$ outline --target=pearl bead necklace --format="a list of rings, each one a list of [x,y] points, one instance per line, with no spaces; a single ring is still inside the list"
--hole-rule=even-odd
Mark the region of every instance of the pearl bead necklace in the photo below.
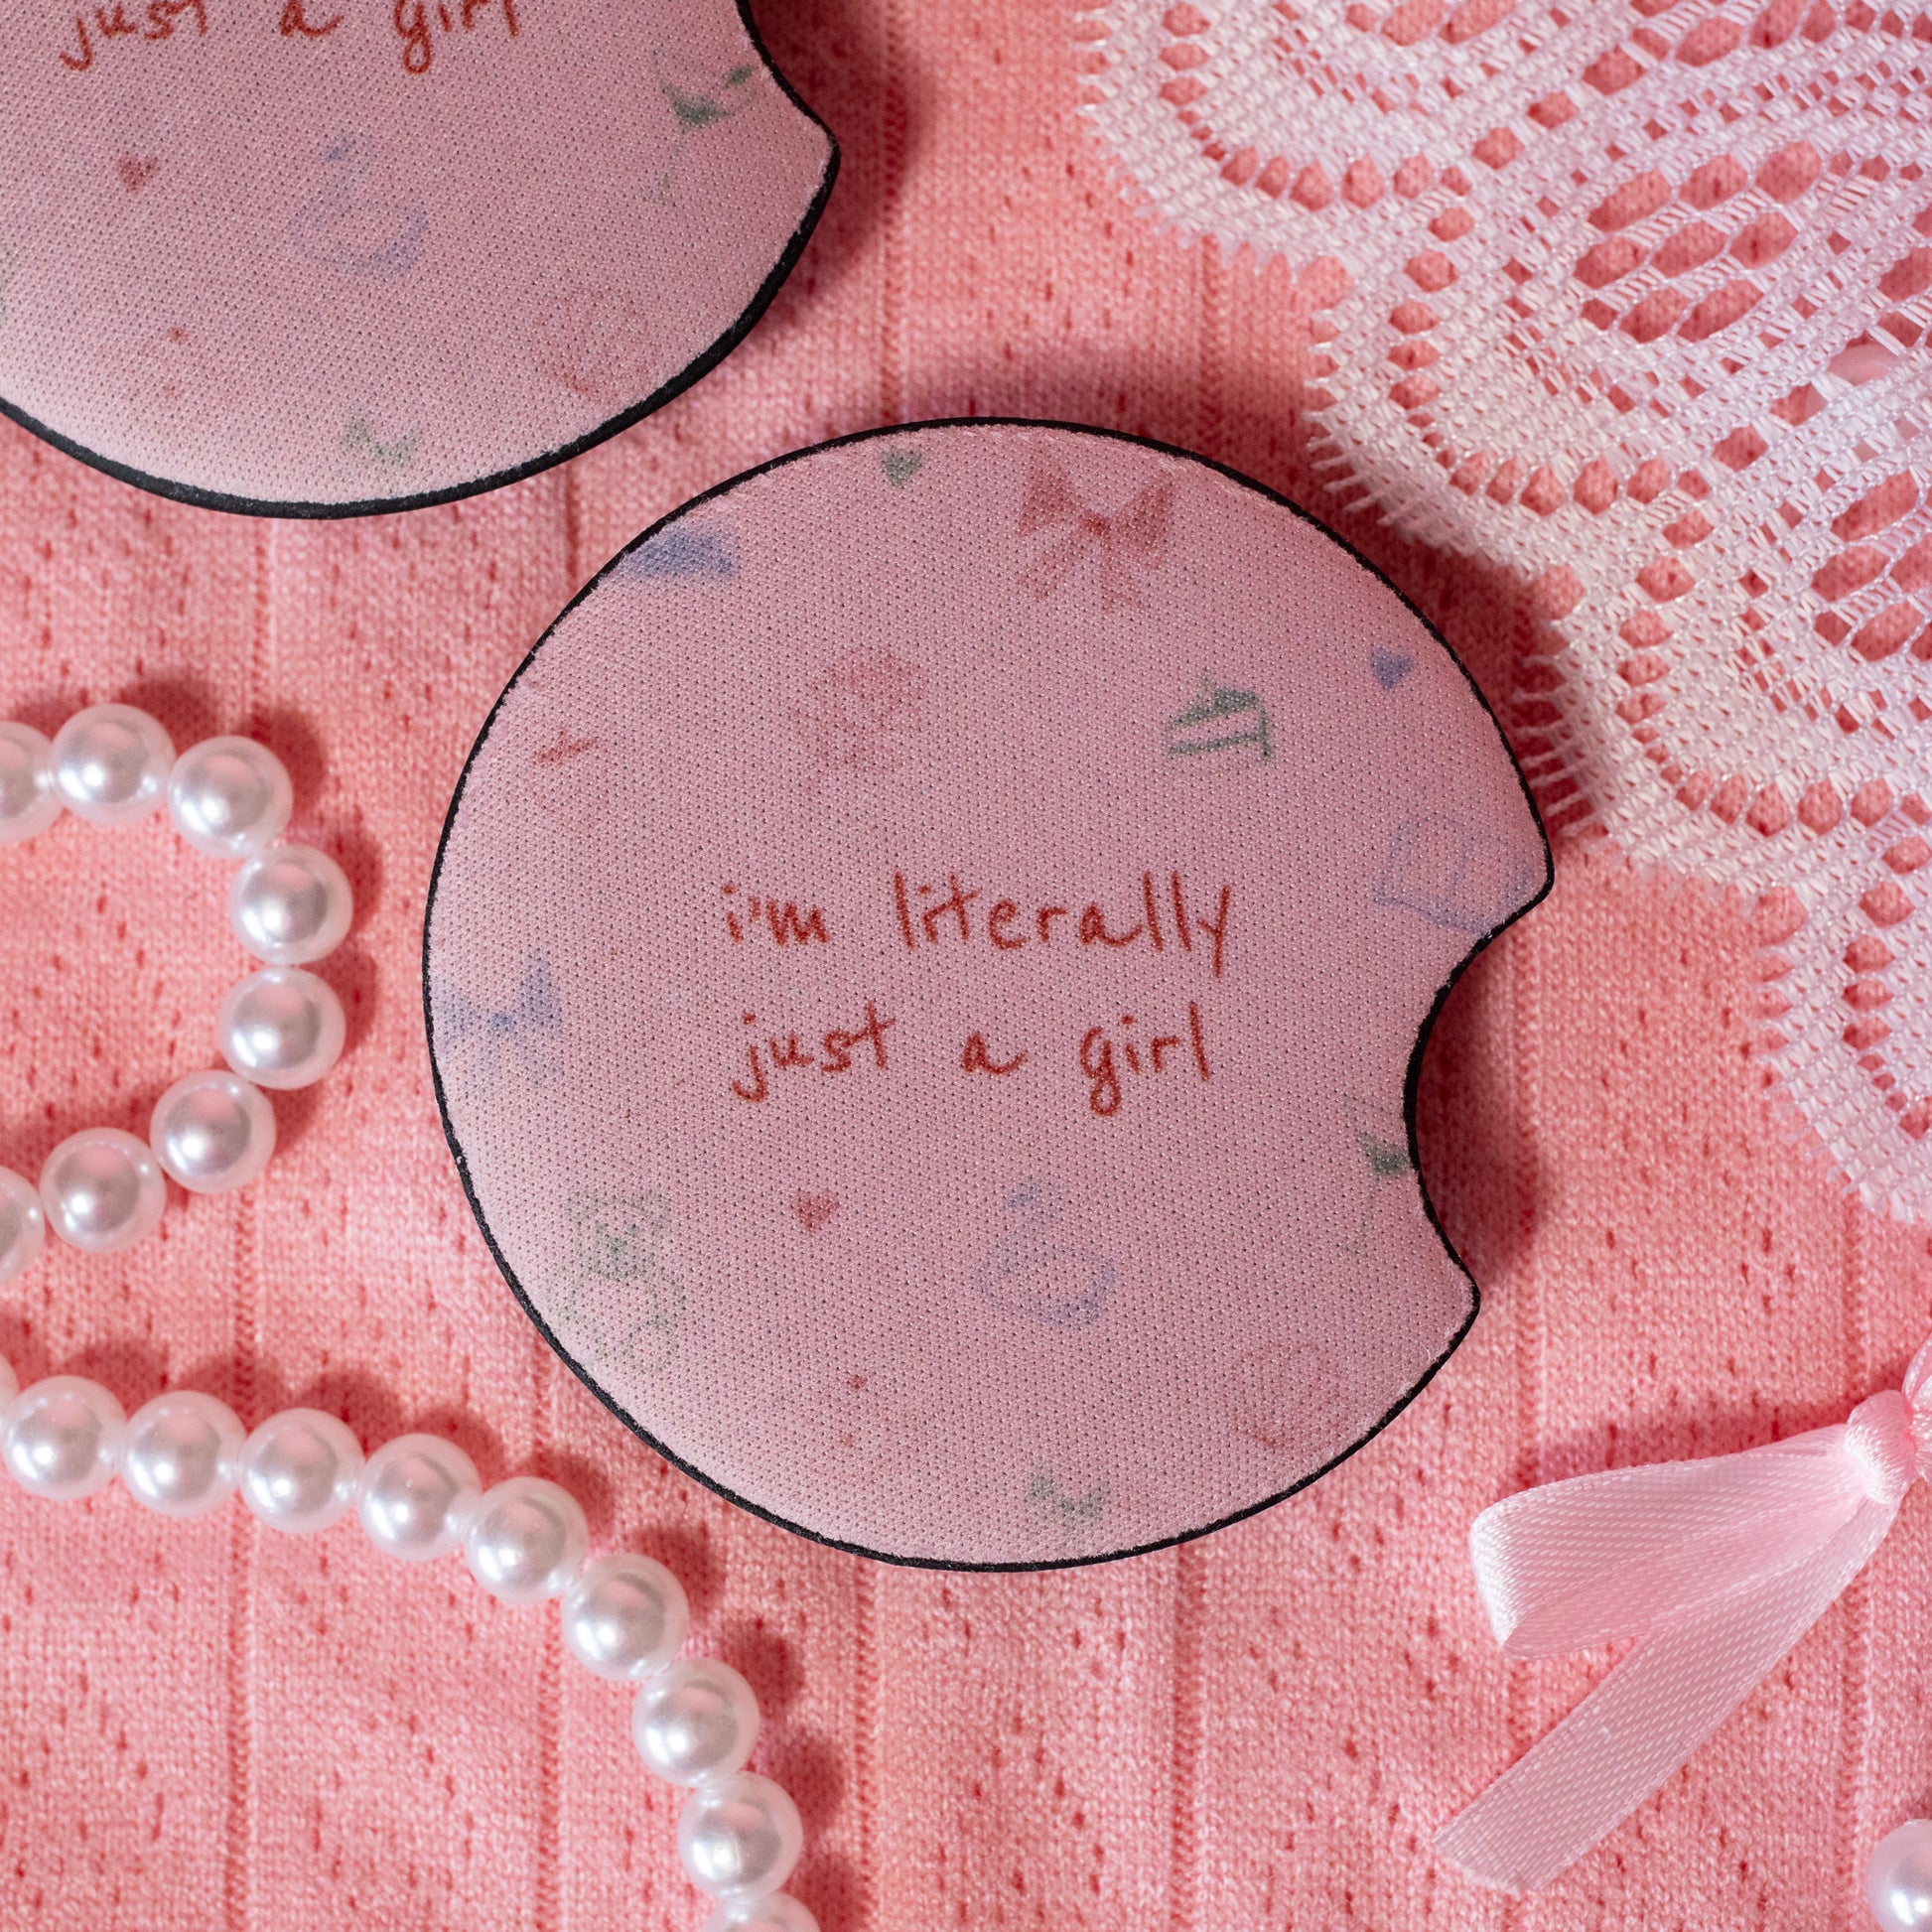
[[[305,967],[333,953],[346,934],[352,911],[349,884],[335,861],[308,845],[278,843],[292,808],[292,785],[282,762],[262,746],[238,737],[210,738],[178,759],[161,723],[130,705],[108,704],[81,710],[51,741],[25,724],[0,721],[0,845],[23,843],[49,828],[65,809],[95,826],[129,826],[165,807],[176,829],[191,846],[213,857],[241,861],[226,899],[233,936],[265,966],[234,985],[219,1006],[214,1043],[231,1070],[193,1073],[169,1086],[153,1110],[147,1142],[119,1129],[87,1128],[59,1143],[44,1163],[37,1187],[17,1173],[0,1168],[0,1284],[19,1276],[41,1253],[47,1230],[87,1253],[111,1253],[133,1246],[153,1231],[166,1208],[166,1174],[191,1192],[219,1193],[245,1186],[260,1174],[274,1151],[276,1120],[262,1089],[306,1088],[331,1070],[343,1049],[346,1022],[338,996]]]
[[[679,1856],[693,1883],[719,1903],[703,1932],[818,1932],[813,1914],[780,1889],[802,1851],[802,1826],[793,1800],[774,1780],[744,1770],[760,1728],[757,1698],[741,1674],[714,1658],[677,1659],[689,1629],[687,1599],[674,1575],[650,1558],[622,1553],[589,1560],[587,1519],[577,1500],[554,1481],[519,1475],[483,1490],[474,1462],[454,1444],[427,1434],[402,1435],[365,1457],[353,1434],[338,1418],[308,1408],[283,1411],[247,1435],[231,1409],[204,1392],[178,1391],[157,1396],[129,1418],[109,1390],[80,1376],[55,1376],[21,1390],[11,1366],[0,1360],[0,1462],[19,1487],[39,1497],[72,1501],[97,1493],[116,1478],[142,1506],[178,1519],[204,1515],[234,1494],[267,1527],[295,1536],[324,1532],[352,1512],[374,1547],[401,1562],[427,1562],[459,1551],[477,1583],[500,1601],[527,1606],[560,1596],[564,1645],[595,1676],[637,1687],[631,1725],[636,1751],[659,1777],[690,1790],[677,1826]]]
[[[1932,1822],[1918,1819],[1906,1821],[1880,1841],[1867,1861],[1865,1898],[1875,1923],[1886,1932],[1923,1932],[1932,1925]]]
[[[745,1771],[760,1723],[755,1695],[741,1675],[716,1659],[677,1659],[688,1630],[688,1603],[675,1576],[649,1558],[621,1554],[588,1560],[589,1527],[579,1502],[556,1483],[522,1475],[483,1490],[474,1462],[452,1443],[421,1433],[397,1438],[367,1456],[340,1419],[306,1408],[275,1415],[249,1435],[229,1408],[200,1391],[159,1395],[129,1418],[108,1389],[78,1376],[53,1376],[22,1391],[12,1367],[0,1359],[0,1465],[30,1495],[77,1501],[119,1480],[136,1502],[167,1517],[199,1517],[237,1493],[259,1521],[285,1534],[319,1534],[353,1512],[374,1547],[401,1561],[425,1562],[458,1552],[488,1593],[513,1605],[561,1597],[564,1644],[596,1676],[637,1686],[631,1729],[638,1754],[663,1779],[691,1790],[678,1822],[679,1857],[695,1885],[720,1902],[704,1932],[818,1932],[812,1913],[780,1889],[801,1855],[803,1830],[794,1802],[773,1780]],[[345,1015],[332,988],[304,968],[337,949],[351,922],[350,888],[335,861],[309,847],[276,843],[292,810],[292,783],[274,754],[244,738],[211,738],[178,759],[160,722],[128,705],[97,705],[74,715],[52,742],[26,725],[0,721],[0,844],[20,843],[49,828],[65,809],[98,826],[134,824],[166,805],[177,832],[200,852],[243,862],[228,892],[228,922],[241,946],[266,965],[230,990],[216,1016],[216,1046],[232,1071],[189,1074],[156,1103],[146,1144],[119,1129],[83,1129],[53,1149],[35,1185],[0,1168],[0,1284],[15,1278],[41,1254],[47,1229],[88,1253],[119,1252],[151,1234],[165,1210],[165,1173],[192,1192],[228,1192],[257,1178],[274,1151],[275,1117],[261,1090],[307,1087],[332,1069],[344,1046]]]

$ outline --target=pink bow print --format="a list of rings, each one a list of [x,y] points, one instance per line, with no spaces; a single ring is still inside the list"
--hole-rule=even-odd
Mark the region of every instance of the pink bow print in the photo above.
[[[1063,468],[1051,458],[1036,458],[1030,472],[1019,527],[1022,538],[1047,530],[1066,531],[1022,572],[1021,581],[1042,599],[1061,589],[1088,554],[1098,553],[1102,609],[1140,606],[1142,599],[1135,572],[1155,569],[1166,557],[1172,532],[1174,492],[1171,480],[1149,485],[1112,516],[1094,510],[1081,501]]]
[[[1477,1582],[1496,1636],[1511,1657],[1548,1657],[1635,1636],[1637,1644],[1578,1708],[1438,1835],[1436,1848],[1481,1883],[1519,1894],[1546,1884],[1654,1793],[1777,1664],[1865,1565],[1888,1531],[1913,1480],[1932,1473],[1932,1341],[1913,1360],[1902,1390],[1872,1394],[1844,1423],[1729,1456],[1605,1471],[1546,1485],[1494,1504],[1477,1518],[1470,1541]]]

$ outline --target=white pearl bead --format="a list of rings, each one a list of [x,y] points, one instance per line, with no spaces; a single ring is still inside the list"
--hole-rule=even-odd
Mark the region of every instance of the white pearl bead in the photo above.
[[[457,1446],[428,1434],[411,1434],[391,1441],[370,1454],[358,1485],[357,1508],[362,1527],[372,1543],[386,1554],[405,1561],[427,1561],[457,1549],[482,1490],[475,1465]]]
[[[0,1285],[14,1280],[39,1257],[45,1244],[46,1216],[38,1191],[30,1181],[12,1171],[0,1169]]]
[[[772,1780],[756,1774],[742,1773],[702,1784],[687,1801],[679,1818],[678,1843],[681,1860],[694,1884],[711,1896],[733,1904],[752,1902],[777,1890],[791,1873],[802,1851],[803,1835],[800,1817],[790,1796]]]
[[[310,1086],[330,1071],[342,1054],[346,1022],[339,998],[326,982],[299,967],[265,967],[230,988],[219,1009],[216,1024],[216,1047],[233,1070],[261,1088],[288,1090]]]
[[[232,1411],[213,1397],[195,1391],[173,1391],[149,1401],[128,1422],[122,1448],[119,1475],[134,1499],[164,1516],[184,1518],[203,1514],[223,1502],[238,1482],[245,1433]]]
[[[64,805],[53,781],[50,740],[24,723],[0,722],[0,845],[25,842],[46,829],[59,817]]]
[[[14,1480],[33,1495],[73,1501],[103,1489],[115,1475],[125,1425],[125,1413],[111,1393],[96,1383],[75,1376],[58,1376],[38,1382],[13,1398],[0,1418],[0,1456]]]
[[[782,1892],[776,1892],[751,1903],[722,1905],[706,1919],[700,1932],[819,1932],[818,1920],[797,1898]]]
[[[167,784],[167,803],[174,827],[195,849],[215,858],[240,859],[265,849],[282,833],[292,811],[292,783],[280,759],[263,746],[241,737],[213,737],[197,745],[176,761]]]
[[[257,1179],[274,1152],[277,1125],[270,1103],[254,1085],[230,1072],[205,1071],[184,1077],[165,1090],[151,1117],[149,1142],[164,1170],[183,1187],[195,1193],[217,1194],[236,1190]]]
[[[62,802],[77,816],[95,825],[112,827],[134,823],[153,814],[161,806],[175,756],[171,737],[156,719],[130,705],[108,704],[86,708],[66,721],[50,748],[53,782]]]
[[[346,878],[333,859],[311,847],[289,844],[272,847],[249,860],[238,872],[229,890],[228,910],[233,934],[248,952],[272,965],[302,965],[318,961],[334,951],[345,936],[352,914],[352,900]]]
[[[470,1515],[463,1542],[465,1562],[478,1583],[499,1601],[530,1605],[562,1592],[583,1563],[590,1537],[582,1506],[558,1484],[539,1478],[519,1475],[487,1489]]]
[[[669,1665],[683,1645],[689,1626],[686,1594],[674,1575],[659,1563],[642,1556],[620,1554],[602,1558],[585,1567],[565,1593],[561,1608],[564,1640],[571,1653],[594,1674],[612,1680],[639,1681]]]
[[[632,1728],[635,1746],[648,1767],[669,1782],[686,1786],[739,1771],[752,1753],[760,1721],[754,1693],[740,1674],[715,1659],[703,1658],[673,1664],[643,1684],[633,1706]]]
[[[364,1459],[358,1442],[345,1425],[335,1417],[313,1409],[294,1409],[270,1417],[247,1438],[240,1458],[241,1497],[249,1510],[266,1525],[288,1534],[314,1534],[332,1527],[353,1508]]]
[[[1910,1819],[1878,1842],[1867,1863],[1865,1897],[1873,1917],[1884,1932],[1919,1932],[1932,1924],[1932,1821]]]
[[[91,1128],[72,1135],[54,1148],[41,1172],[39,1189],[48,1224],[62,1240],[88,1253],[116,1253],[143,1240],[158,1225],[166,1205],[166,1186],[161,1167],[150,1148],[133,1135],[117,1129]]]

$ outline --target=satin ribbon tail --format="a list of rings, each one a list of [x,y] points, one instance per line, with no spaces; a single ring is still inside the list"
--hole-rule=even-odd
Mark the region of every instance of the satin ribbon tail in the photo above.
[[[1875,1552],[1896,1514],[1895,1506],[1867,1498],[1808,1556],[1757,1583],[1741,1578],[1737,1589],[1651,1623],[1634,1647],[1567,1718],[1437,1835],[1438,1852],[1481,1884],[1518,1895],[1546,1884],[1658,1790],[1792,1648]]]

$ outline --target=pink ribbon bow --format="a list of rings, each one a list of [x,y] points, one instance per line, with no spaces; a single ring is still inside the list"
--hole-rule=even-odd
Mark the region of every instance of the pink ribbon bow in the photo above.
[[[1884,1538],[1913,1479],[1932,1472],[1932,1340],[1914,1358],[1902,1388],[1864,1399],[1847,1422],[1729,1456],[1606,1471],[1542,1486],[1489,1507],[1472,1526],[1471,1549],[1479,1588],[1497,1638],[1510,1657],[1545,1658],[1635,1636],[1637,1643],[1574,1712],[1437,1835],[1437,1850],[1481,1883],[1519,1894],[1546,1884],[1654,1793],[1783,1657],[1861,1570]]]
[[[1151,570],[1165,558],[1172,532],[1174,492],[1172,479],[1151,483],[1112,516],[1093,510],[1080,499],[1063,468],[1054,460],[1041,457],[1034,462],[1021,511],[1020,535],[1062,528],[1067,533],[1049,546],[1023,572],[1021,581],[1043,599],[1062,587],[1086,555],[1098,551],[1102,609],[1138,606],[1142,600],[1134,569]]]

